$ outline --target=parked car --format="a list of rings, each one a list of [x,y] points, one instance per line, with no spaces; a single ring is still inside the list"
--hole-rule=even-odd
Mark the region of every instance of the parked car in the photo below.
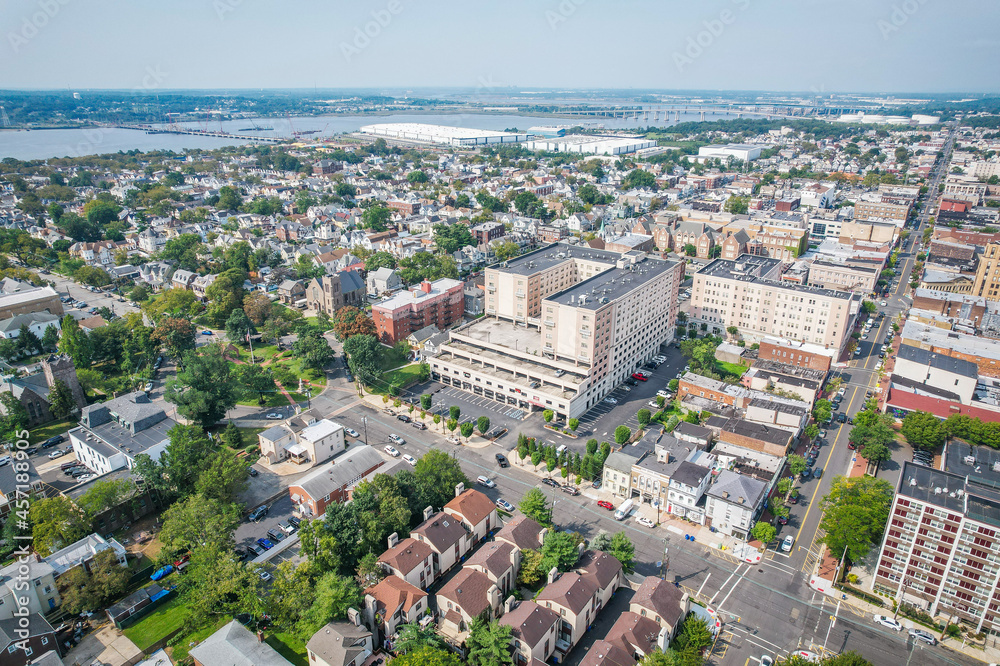
[[[387,445],[384,447],[384,451],[393,457],[400,457],[400,452],[396,448],[391,445]]]
[[[877,614],[872,617],[876,623],[888,628],[898,631],[902,630],[902,625],[896,620],[887,616]]]
[[[785,516],[780,516],[776,518],[778,525],[787,525],[788,523],[788,518]]]
[[[503,454],[498,454],[494,455],[496,459],[501,468],[505,468],[509,467],[509,462]]]
[[[268,413],[265,418],[268,420],[278,420],[282,419],[282,415],[279,413]]]
[[[274,547],[275,543],[266,538],[259,538],[255,541],[259,546],[265,550],[269,550]]]
[[[570,485],[566,485],[562,487],[562,491],[572,496],[577,496],[581,493],[577,487]]]
[[[253,477],[257,477],[259,474],[258,470],[251,466],[250,468],[249,466],[248,472],[249,476]]]
[[[497,507],[511,513],[515,510],[514,506],[502,498],[498,498],[495,503]]]
[[[150,381],[151,382],[147,382],[144,386],[144,392],[148,393],[152,391],[154,387],[154,383]]]
[[[208,329],[204,330],[200,333],[204,336],[212,336],[213,334],[214,333],[210,330],[206,330]]]
[[[397,420],[401,421],[405,423],[409,423],[412,419],[408,416],[403,414],[400,414],[396,416]]]
[[[938,642],[936,638],[928,632],[920,629],[910,629],[908,633],[912,638],[933,646]]]
[[[657,391],[656,395],[659,396],[663,397],[668,400],[670,399],[671,395],[669,391],[665,389],[662,389]]]
[[[781,550],[784,552],[790,552],[794,543],[794,535],[787,535],[783,540],[781,546]]]
[[[655,527],[655,523],[647,518],[641,516],[636,518],[636,522],[646,527],[651,528]]]
[[[352,437],[356,438],[360,438],[360,433],[352,428],[346,427],[345,428],[345,432]]]
[[[488,488],[492,488],[496,487],[496,483],[492,480],[485,476],[481,475],[477,477],[477,482],[478,484]]]
[[[632,378],[643,382],[648,381],[648,378],[644,375],[640,373],[636,372],[638,373],[633,373],[631,376]]]
[[[283,531],[277,528],[270,528],[266,533],[269,539],[274,542],[277,543],[287,538]]]
[[[395,434],[391,434],[387,437],[394,443],[399,445],[403,445],[406,443],[403,438]]]
[[[548,486],[553,487],[560,487],[561,484],[554,480],[550,478],[544,478],[543,480],[542,478],[542,483]]]
[[[46,440],[40,445],[42,449],[49,448],[58,444],[62,442],[66,439],[65,435],[61,434],[60,435],[56,435]]]
[[[266,516],[268,512],[268,505],[261,505],[255,509],[249,514],[248,519],[251,522],[256,522]]]
[[[618,401],[614,398],[612,397],[608,397],[604,399],[605,403],[613,405],[617,405]]]
[[[296,529],[298,529],[301,523],[301,519],[296,516],[292,516],[288,519],[288,523]]]
[[[591,484],[593,489],[600,489],[602,486],[602,481],[601,479],[597,479]]]
[[[614,510],[614,507],[612,503],[606,500],[600,500],[599,500],[596,505],[607,510]]]
[[[417,460],[412,455],[406,454],[402,456],[403,460],[412,466],[414,466],[417,464]]]
[[[813,471],[813,477],[817,479],[821,478],[823,473],[823,469],[821,468],[815,468]]]
[[[426,424],[423,423],[418,421],[412,421],[411,426],[419,430],[426,430],[427,428]]]
[[[297,528],[288,521],[279,522],[278,527],[280,529],[286,534],[290,534],[296,531]]]

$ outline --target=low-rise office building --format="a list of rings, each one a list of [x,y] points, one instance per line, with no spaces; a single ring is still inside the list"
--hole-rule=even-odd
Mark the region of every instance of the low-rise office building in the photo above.
[[[169,432],[177,423],[167,416],[162,407],[152,402],[143,391],[136,391],[105,402],[89,405],[83,408],[79,426],[68,431],[76,459],[98,474],[105,474],[124,467],[133,468],[138,455],[145,454],[157,462],[169,443]]]

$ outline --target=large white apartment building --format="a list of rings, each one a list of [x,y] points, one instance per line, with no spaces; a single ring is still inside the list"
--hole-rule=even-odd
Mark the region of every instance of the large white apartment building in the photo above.
[[[781,281],[782,262],[777,259],[752,255],[742,255],[735,260],[716,259],[694,275],[690,319],[698,323],[705,323],[713,334],[722,335],[730,325],[737,327],[744,338],[751,342],[758,342],[767,335],[822,345],[826,349],[841,350],[849,339],[852,323],[859,305],[852,293],[806,286]]]
[[[635,250],[626,254],[555,244],[486,270],[486,317],[450,331],[450,340],[430,362],[432,377],[446,384],[526,410],[551,409],[562,419],[579,416],[596,404],[641,364],[655,355],[663,344],[673,340],[678,304],[678,290],[684,274],[684,263],[657,259]]]

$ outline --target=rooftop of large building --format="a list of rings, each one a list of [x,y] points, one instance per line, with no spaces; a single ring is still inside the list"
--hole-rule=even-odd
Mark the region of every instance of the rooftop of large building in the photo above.
[[[902,344],[897,351],[897,358],[970,378],[978,378],[978,367],[975,363],[959,358],[939,354],[914,346]]]
[[[449,278],[441,278],[430,283],[430,291],[426,292],[421,289],[421,284],[410,289],[401,291],[390,298],[375,304],[371,307],[383,310],[394,311],[401,308],[410,308],[427,299],[440,296],[449,290],[456,287],[461,289],[465,285],[462,281]]]
[[[491,267],[501,272],[524,276],[533,275],[552,268],[571,259],[577,259],[605,263],[610,267],[614,265],[622,253],[590,248],[585,246],[573,246],[562,243],[555,243]]]
[[[777,289],[784,289],[802,294],[835,298],[848,301],[854,297],[850,292],[846,292],[785,282],[761,276],[770,273],[782,263],[779,259],[754,255],[743,254],[734,260],[716,259],[698,271],[697,275],[723,279],[730,279],[745,282],[766,284]]]
[[[550,295],[543,300],[594,310],[628,294],[670,271],[678,264],[674,261],[668,261],[652,258],[647,258],[622,268],[614,268],[601,273],[561,291]]]

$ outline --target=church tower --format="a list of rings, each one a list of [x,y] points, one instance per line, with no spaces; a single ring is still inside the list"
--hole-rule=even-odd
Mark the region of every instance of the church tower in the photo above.
[[[84,392],[78,380],[74,363],[68,355],[63,354],[50,356],[41,363],[48,387],[53,388],[56,380],[62,380],[70,390],[72,394],[77,407],[81,409],[87,405]]]

